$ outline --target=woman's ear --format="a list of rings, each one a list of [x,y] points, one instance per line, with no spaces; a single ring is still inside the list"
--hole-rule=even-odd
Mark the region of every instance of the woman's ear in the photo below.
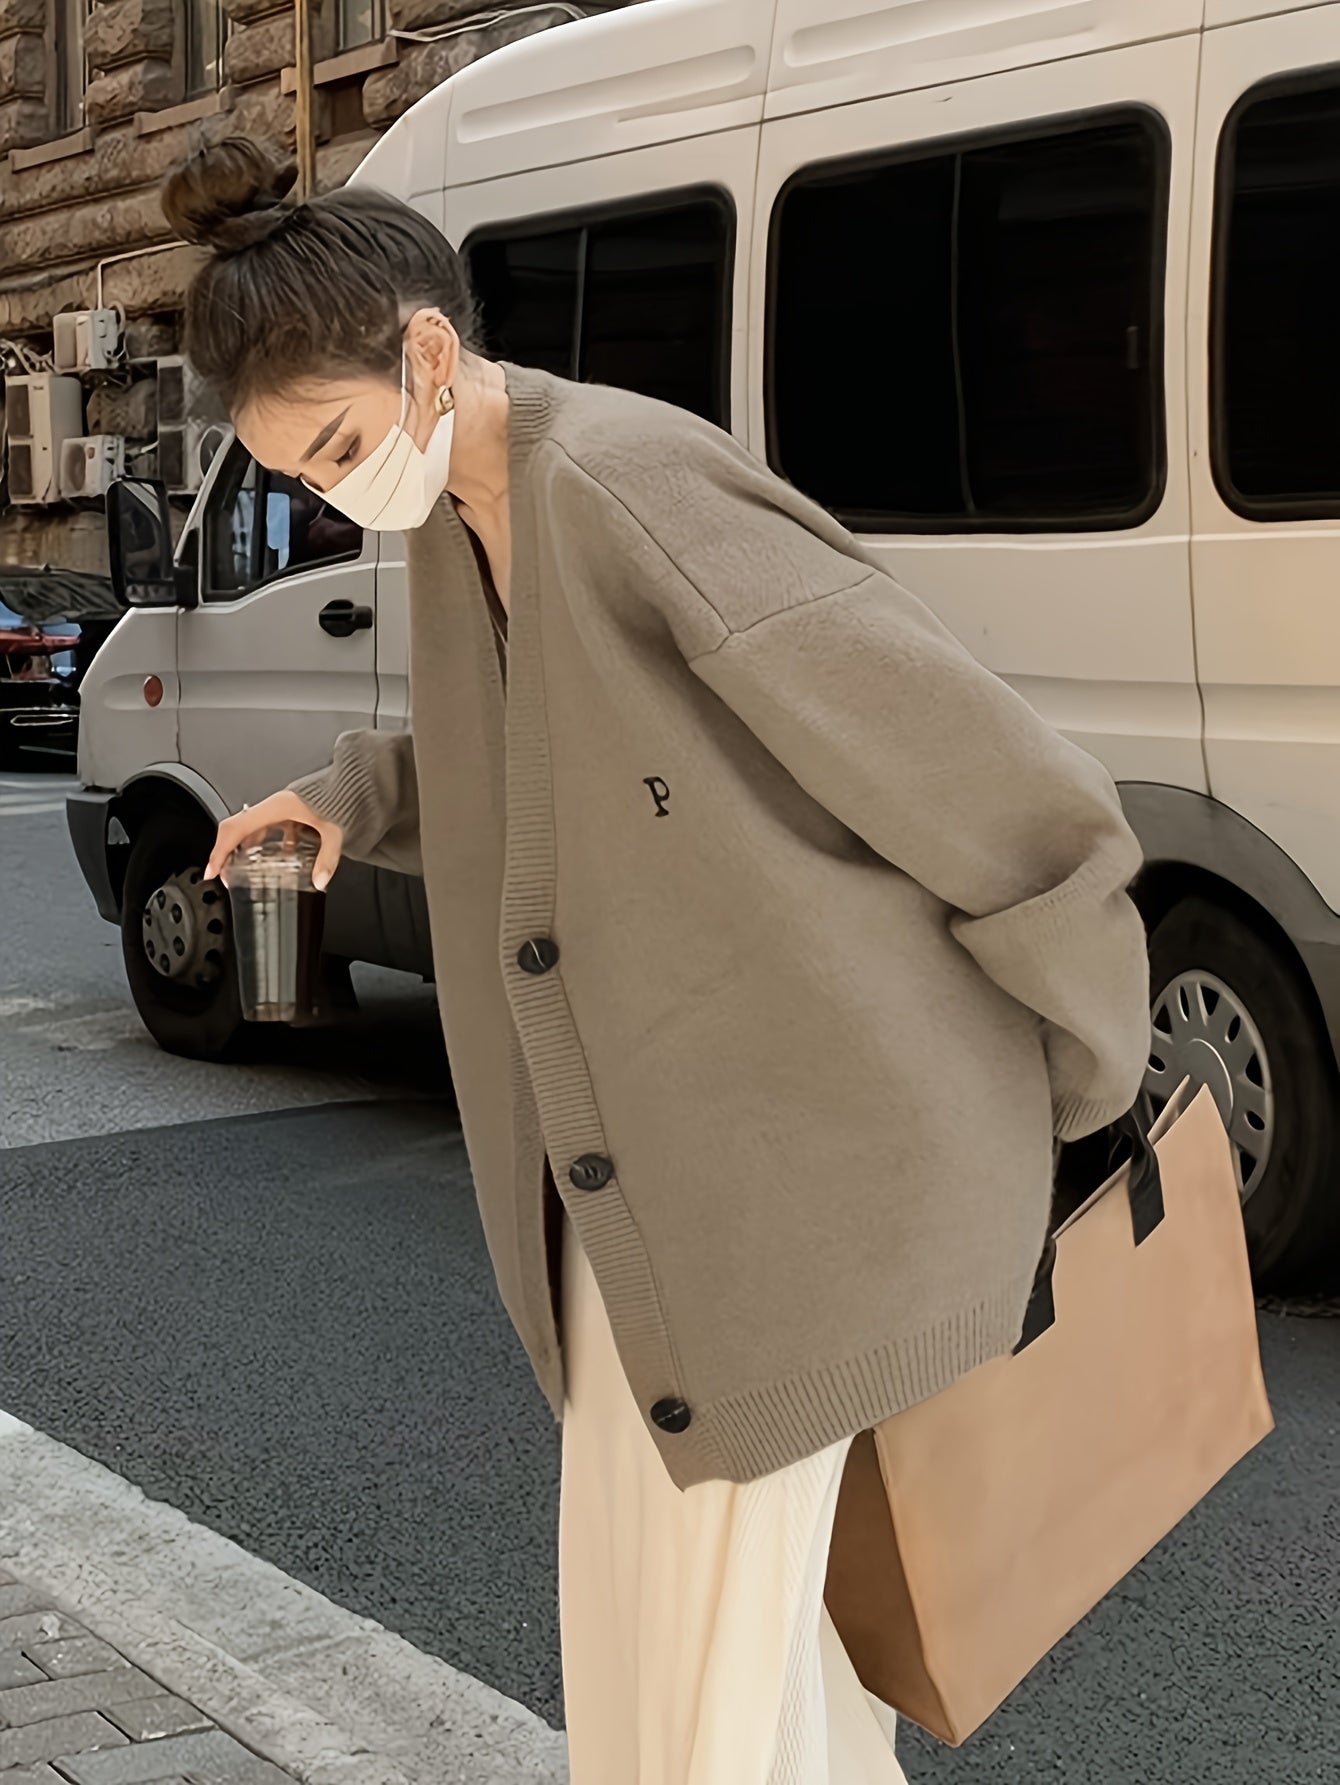
[[[459,338],[448,318],[437,308],[421,308],[411,316],[406,326],[404,338],[406,355],[414,381],[416,395],[425,399],[429,407],[437,392],[453,385],[459,368],[461,351]]]

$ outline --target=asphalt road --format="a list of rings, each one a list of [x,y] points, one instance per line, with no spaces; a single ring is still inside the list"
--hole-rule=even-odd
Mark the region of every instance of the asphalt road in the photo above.
[[[348,1030],[281,1033],[264,1063],[224,1068],[166,1057],[146,1035],[126,992],[118,931],[97,917],[69,845],[63,810],[66,779],[5,772],[0,780],[0,1147],[382,1094],[441,1095],[448,1078],[431,989],[406,976],[363,968],[356,973],[364,1011]]]
[[[427,992],[393,975],[360,975],[364,1012],[340,1035],[285,1037],[268,1063],[222,1070],[163,1057],[140,1034],[121,983],[115,935],[94,916],[75,869],[50,781],[31,790],[0,786],[0,1086],[0,1405],[291,1572],[560,1723],[562,1714],[553,1564],[559,1437],[495,1296]],[[907,1728],[899,1747],[911,1784],[1060,1781],[1073,1785],[1300,1785],[1340,1779],[1340,1320],[1262,1315],[1263,1350],[1280,1429],[1039,1668],[986,1730],[956,1753]]]

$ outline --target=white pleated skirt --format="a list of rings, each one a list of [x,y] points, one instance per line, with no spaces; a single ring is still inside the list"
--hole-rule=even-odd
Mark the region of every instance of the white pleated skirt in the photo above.
[[[571,1785],[907,1785],[893,1748],[894,1714],[863,1690],[822,1602],[827,1558],[840,1480],[850,1439],[751,1484],[708,1482],[681,1492],[670,1480],[629,1390],[590,1263],[565,1216],[563,1226],[563,1314],[566,1384],[559,1542],[560,1613]]]

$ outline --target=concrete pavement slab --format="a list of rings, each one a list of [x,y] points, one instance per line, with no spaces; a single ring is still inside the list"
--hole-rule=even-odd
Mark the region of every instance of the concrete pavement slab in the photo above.
[[[29,1646],[28,1654],[41,1668],[46,1676],[53,1679],[101,1672],[108,1668],[129,1665],[110,1646],[91,1636]]]
[[[105,1714],[133,1742],[145,1742],[199,1731],[209,1727],[209,1719],[184,1700],[173,1695],[161,1693],[155,1697],[137,1700],[107,1709]]]

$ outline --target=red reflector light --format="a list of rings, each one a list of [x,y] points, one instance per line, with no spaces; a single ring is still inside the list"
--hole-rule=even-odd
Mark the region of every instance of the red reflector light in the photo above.
[[[156,708],[162,701],[164,694],[164,688],[160,678],[155,675],[151,675],[145,679],[143,687],[143,696],[146,703],[149,707]]]

